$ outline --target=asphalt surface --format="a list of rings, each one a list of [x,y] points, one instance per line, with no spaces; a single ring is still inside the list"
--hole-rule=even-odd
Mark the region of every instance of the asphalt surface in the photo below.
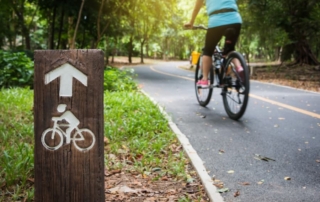
[[[246,113],[238,122],[229,119],[224,109],[220,89],[215,89],[210,104],[205,108],[197,104],[194,87],[194,73],[177,67],[188,63],[186,62],[169,62],[160,64],[133,67],[138,75],[137,81],[144,91],[148,94],[171,116],[173,121],[187,138],[202,160],[210,176],[215,176],[215,179],[221,180],[230,191],[220,194],[226,202],[236,202],[240,201],[247,202],[320,202],[320,94],[295,89],[276,85],[251,81],[250,97]],[[256,154],[273,159],[268,161],[256,159]],[[236,191],[241,195],[234,197]]]

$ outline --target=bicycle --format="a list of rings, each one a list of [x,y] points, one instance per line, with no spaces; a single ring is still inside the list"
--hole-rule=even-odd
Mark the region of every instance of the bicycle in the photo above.
[[[221,93],[223,100],[224,107],[226,112],[231,119],[236,120],[240,119],[243,115],[245,113],[248,102],[250,86],[249,73],[249,69],[242,55],[238,52],[234,51],[230,53],[224,59],[222,52],[218,46],[216,45],[214,53],[212,57],[212,65],[210,69],[208,77],[209,81],[210,87],[204,88],[197,86],[197,82],[202,79],[202,54],[199,58],[196,66],[195,75],[195,84],[196,96],[198,101],[200,105],[204,107],[208,105],[211,99],[213,88],[220,88],[222,89]],[[242,65],[243,69],[244,76],[242,81],[240,76],[235,69],[235,66],[232,61],[235,59],[238,59]],[[197,26],[193,26],[193,30],[199,29],[206,30],[208,29],[202,25]],[[216,84],[213,83],[216,78]],[[219,69],[219,65],[221,66]]]
[[[76,132],[73,137],[74,138],[71,138],[71,134],[67,134],[61,127],[67,127],[70,125],[68,124],[58,124],[59,118],[60,117],[53,117],[52,119],[54,122],[53,128],[49,128],[44,131],[41,138],[41,141],[44,147],[49,150],[56,150],[60,148],[62,146],[63,142],[63,136],[67,137],[66,138],[66,144],[68,144],[72,141],[77,149],[84,152],[89,150],[94,146],[95,142],[95,137],[93,133],[93,132],[88,129],[80,129],[77,127],[75,128]],[[82,145],[85,143],[83,142],[81,145],[76,142],[81,141],[82,141],[86,140],[85,139],[83,135],[84,133],[88,134],[91,141],[92,142],[87,145]],[[51,135],[51,141],[50,138],[48,141],[47,135]],[[50,145],[47,143],[49,141]]]

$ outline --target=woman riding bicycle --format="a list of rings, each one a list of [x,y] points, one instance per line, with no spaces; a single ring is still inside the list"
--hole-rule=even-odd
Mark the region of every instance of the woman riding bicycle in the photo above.
[[[212,56],[214,52],[216,46],[223,36],[225,36],[225,43],[223,51],[224,58],[230,52],[235,50],[235,45],[238,39],[241,29],[242,19],[238,11],[238,7],[235,0],[196,0],[195,6],[193,10],[192,16],[190,22],[184,25],[187,28],[192,28],[196,17],[200,9],[205,1],[208,15],[209,15],[208,28],[206,35],[205,44],[203,51],[202,64],[203,78],[198,81],[197,85],[206,88],[209,84],[208,79],[208,75],[210,68],[212,64]],[[240,77],[242,80],[243,73],[243,69],[239,61],[233,61],[233,62]],[[232,29],[232,32],[228,32],[226,31]]]

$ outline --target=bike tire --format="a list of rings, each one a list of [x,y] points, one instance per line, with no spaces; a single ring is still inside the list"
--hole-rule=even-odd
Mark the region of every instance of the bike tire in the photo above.
[[[236,120],[240,119],[244,114],[246,110],[249,98],[250,84],[249,73],[249,69],[243,57],[239,52],[233,52],[228,55],[224,68],[225,72],[223,79],[225,86],[222,90],[222,94],[224,107],[226,112],[231,119]],[[238,59],[243,67],[243,75],[241,79],[239,72],[237,73],[233,64],[233,59]],[[229,67],[232,71],[228,70]]]
[[[80,151],[84,152],[89,150],[94,146],[95,142],[95,137],[92,131],[88,129],[79,129],[75,134],[74,136],[80,135],[82,138],[79,139],[84,139],[80,141],[84,141],[87,140],[83,137],[82,133],[85,132],[87,132],[92,139],[91,144],[88,146],[83,147],[78,145],[77,142],[78,140],[75,138],[72,139],[73,142],[75,147]]]
[[[197,82],[202,79],[202,70],[201,66],[202,62],[202,56],[200,56],[197,63],[195,73],[195,91],[197,99],[199,104],[204,107],[209,104],[212,95],[213,89],[214,75],[212,66],[210,69],[208,77],[209,81],[210,87],[206,88],[202,88],[197,86]]]
[[[47,129],[43,132],[41,137],[41,141],[43,145],[46,149],[51,150],[53,151],[58,149],[62,146],[63,142],[63,136],[61,132],[57,129],[54,130],[53,128],[48,128],[50,129]],[[51,146],[46,143],[46,136],[52,132],[55,131],[54,137],[50,139],[55,139],[56,141],[55,135],[57,134],[60,138],[60,142],[58,142],[56,146]]]

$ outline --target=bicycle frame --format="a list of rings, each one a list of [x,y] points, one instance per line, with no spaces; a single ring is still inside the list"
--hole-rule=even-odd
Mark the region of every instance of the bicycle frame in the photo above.
[[[58,130],[64,135],[66,139],[66,143],[68,144],[72,141],[70,140],[75,140],[79,141],[80,140],[84,140],[84,137],[81,135],[80,138],[71,138],[71,134],[67,134],[63,129],[60,128],[63,127],[68,127],[71,125],[69,124],[58,124],[59,119],[54,119],[56,120],[52,120],[54,121],[53,130],[52,137],[50,138],[54,139],[54,135],[56,130]],[[80,132],[78,127],[77,127],[73,129],[77,130],[78,134],[82,134]]]

